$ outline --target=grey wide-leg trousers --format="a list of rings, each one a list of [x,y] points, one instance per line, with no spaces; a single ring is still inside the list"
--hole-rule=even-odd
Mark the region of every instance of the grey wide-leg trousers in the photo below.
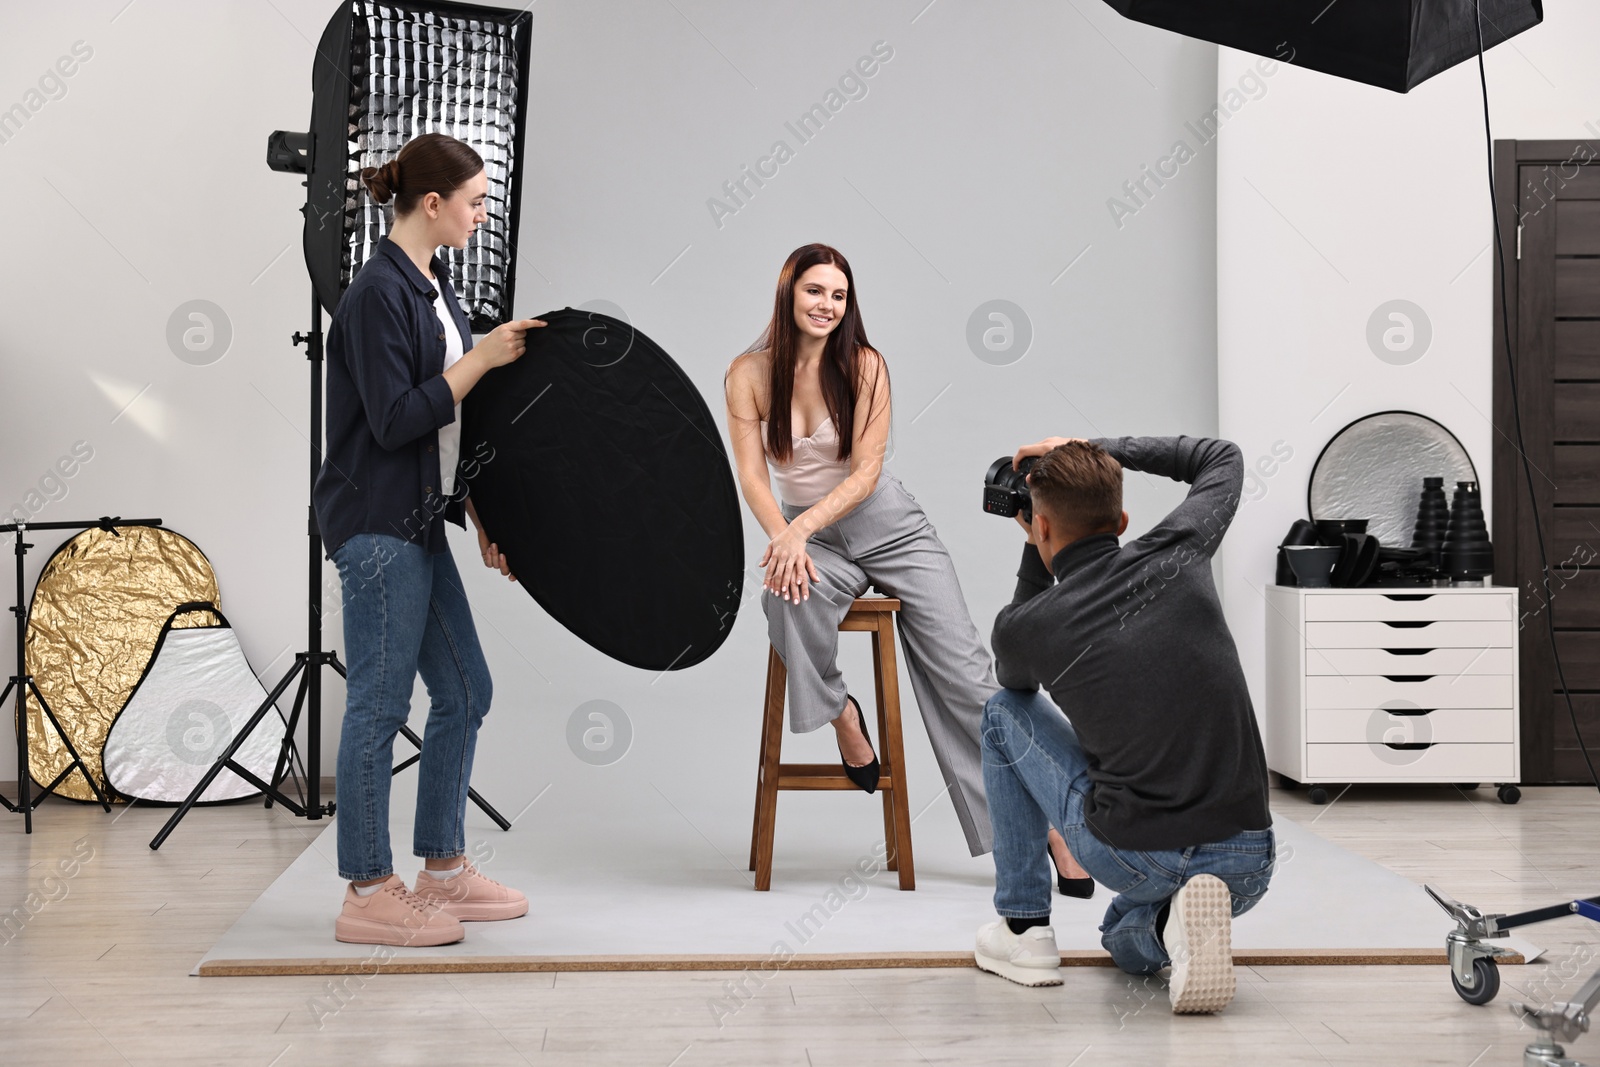
[[[871,585],[879,594],[900,599],[899,632],[903,658],[935,756],[973,856],[992,851],[992,832],[984,790],[980,743],[984,705],[998,689],[990,657],[973,624],[949,555],[920,506],[892,473],[884,470],[873,492],[846,516],[812,536],[806,546],[821,579],[811,585],[809,598],[792,604],[763,591],[762,601],[771,642],[786,666],[788,707],[792,732],[811,732],[838,717],[846,705],[846,686],[836,661],[839,625],[854,599]],[[791,521],[805,509],[784,504],[781,511]],[[869,696],[861,709],[870,723],[872,702]]]

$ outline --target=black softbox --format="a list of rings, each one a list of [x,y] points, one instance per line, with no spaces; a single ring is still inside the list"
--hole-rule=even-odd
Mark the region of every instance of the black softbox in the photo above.
[[[740,502],[717,423],[694,384],[660,347],[619,318],[569,307],[540,316],[548,325],[528,330],[526,353],[513,363],[489,371],[462,402],[461,471],[484,529],[506,557],[519,582],[551,616],[584,641],[622,663],[657,671],[684,669],[709,657],[729,635],[741,601],[744,560]]]
[[[474,333],[486,333],[512,317],[526,104],[522,88],[527,82],[532,16],[528,12],[436,0],[342,0],[318,44],[314,61],[310,164],[303,241],[307,266],[321,306],[332,315],[352,278],[390,228],[392,205],[377,205],[366,195],[360,180],[360,169],[392,160],[405,143],[421,133],[440,132],[465,141],[483,157],[488,184],[486,207],[489,217],[463,249],[440,248]]]
[[[1477,10],[1481,7],[1483,45],[1487,49],[1543,21],[1542,0],[1106,0],[1110,7],[1131,19],[1192,37],[1404,94],[1430,77],[1478,54]]]

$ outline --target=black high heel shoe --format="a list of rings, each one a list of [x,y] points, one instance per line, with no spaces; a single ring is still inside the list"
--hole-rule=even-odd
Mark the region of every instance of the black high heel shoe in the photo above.
[[[875,792],[880,778],[880,763],[875,753],[870,763],[860,766],[854,766],[844,759],[841,748],[841,762],[848,778],[859,788],[870,794]],[[871,742],[866,725],[866,721],[859,704],[853,697],[847,693],[847,702],[855,707],[860,729],[870,748]]]
[[[1062,895],[1082,899],[1088,899],[1093,897],[1095,890],[1095,882],[1092,877],[1078,878],[1070,878],[1060,874],[1059,869],[1055,867],[1053,854],[1047,842],[1046,854],[1053,870],[1055,870],[1058,890]]]

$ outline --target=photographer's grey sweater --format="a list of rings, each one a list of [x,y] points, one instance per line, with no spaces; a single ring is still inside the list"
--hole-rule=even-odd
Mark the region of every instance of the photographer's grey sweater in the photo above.
[[[1214,585],[1211,560],[1239,505],[1243,466],[1239,448],[1230,441],[1198,438],[1121,438],[1095,440],[1128,470],[1164,475],[1193,485],[1185,501],[1145,535],[1122,546],[1114,533],[1090,535],[1058,551],[1048,571],[1034,545],[1025,545],[1014,600],[998,614],[991,640],[1000,685],[1033,691],[1042,683],[1072,724],[1089,759],[1092,790],[1085,806],[1085,822],[1096,837],[1116,847],[1141,850],[1182,848],[1227,839],[1242,830],[1270,827],[1264,752],[1239,658]]]

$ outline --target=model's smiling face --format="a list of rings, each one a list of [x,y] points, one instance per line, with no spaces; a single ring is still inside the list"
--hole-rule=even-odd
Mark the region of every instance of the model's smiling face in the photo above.
[[[817,338],[826,338],[837,326],[847,307],[848,295],[848,281],[843,272],[832,264],[816,264],[806,270],[796,282],[794,289],[794,315],[797,326],[802,334]]]

